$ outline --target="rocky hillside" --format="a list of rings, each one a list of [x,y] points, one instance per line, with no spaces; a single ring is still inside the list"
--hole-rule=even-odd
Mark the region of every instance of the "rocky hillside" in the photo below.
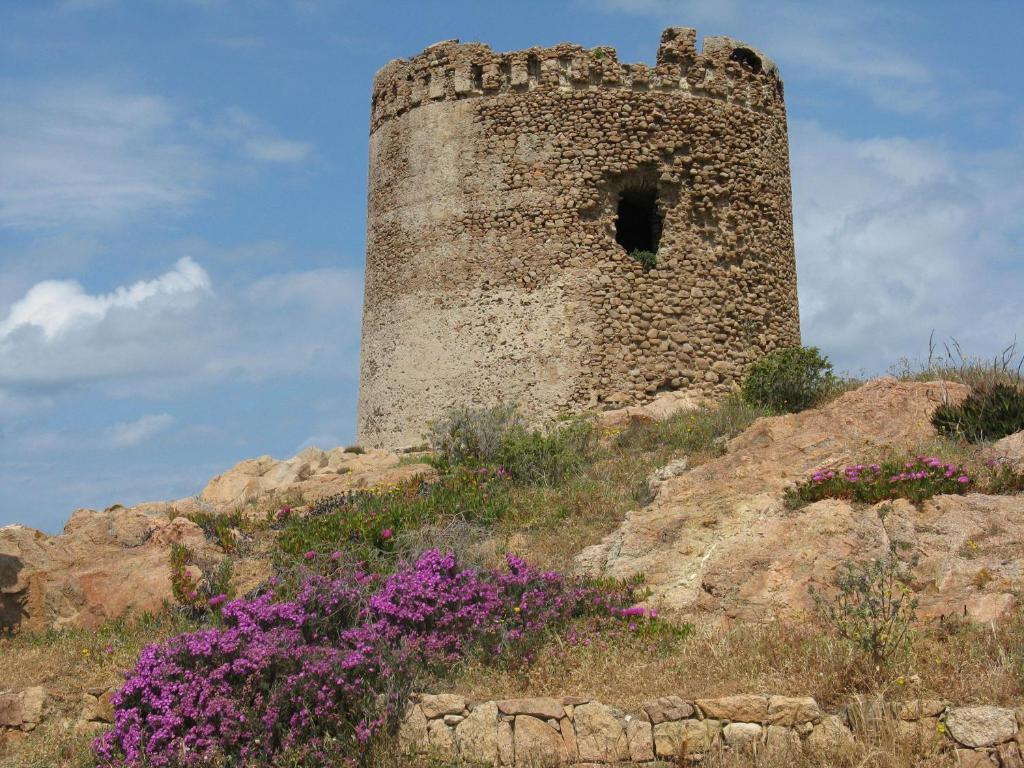
[[[1017,742],[1024,728],[1024,642],[1024,431],[991,444],[967,445],[939,437],[930,421],[936,406],[968,397],[964,385],[882,378],[845,392],[818,408],[775,417],[737,401],[712,405],[667,392],[647,406],[604,412],[565,439],[522,436],[506,466],[461,465],[423,454],[311,448],[284,462],[267,457],[240,462],[189,499],[77,511],[55,537],[18,524],[0,529],[0,624],[14,634],[0,641],[0,765],[96,765],[91,736],[105,731],[105,765],[138,766],[156,757],[132,719],[154,707],[179,725],[151,734],[165,747],[245,752],[252,718],[277,718],[281,706],[255,710],[245,676],[224,678],[205,648],[215,637],[227,666],[263,665],[268,696],[289,697],[317,659],[359,651],[362,689],[335,675],[330,708],[313,704],[296,715],[317,748],[283,738],[267,760],[356,759],[349,738],[372,746],[364,765],[458,765],[470,757],[497,766],[572,765],[700,759],[709,765],[786,765],[831,766],[1024,765]],[[809,590],[833,600],[843,568],[882,557],[897,546],[916,608],[911,636],[897,658],[878,660],[824,619]],[[898,467],[947,466],[945,492],[917,500],[899,495],[867,503],[848,497],[796,498],[825,474],[850,477],[887,461]],[[210,747],[203,716],[180,714],[215,694],[239,709],[219,746]],[[863,710],[868,695],[889,697],[865,729]],[[771,701],[805,708],[799,719],[777,720]],[[754,702],[763,708],[730,715],[719,703]],[[519,461],[556,462],[537,476],[525,474]],[[202,695],[182,681],[178,668],[194,670]],[[146,644],[153,644],[122,691],[123,680]],[[368,554],[352,582],[347,559]],[[387,702],[388,715],[364,709],[372,701]],[[212,583],[227,562],[231,584]],[[543,567],[530,569],[510,549]],[[994,483],[996,470],[1014,482]]]

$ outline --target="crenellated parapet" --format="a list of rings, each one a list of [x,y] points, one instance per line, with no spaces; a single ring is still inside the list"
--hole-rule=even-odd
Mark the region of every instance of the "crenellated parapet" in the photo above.
[[[614,48],[601,46],[590,50],[568,42],[548,48],[536,48],[497,54],[487,44],[446,41],[431,45],[416,57],[391,61],[375,75],[372,102],[371,133],[385,121],[427,103],[529,91],[540,88],[565,91],[620,90],[640,92],[668,92],[726,101],[755,111],[770,113],[783,110],[783,86],[775,63],[753,47],[727,37],[704,37],[702,50],[698,50],[696,29],[676,27],[664,30],[655,65],[620,63]]]

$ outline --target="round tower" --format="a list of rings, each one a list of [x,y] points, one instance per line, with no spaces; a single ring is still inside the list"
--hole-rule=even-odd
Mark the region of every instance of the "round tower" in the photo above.
[[[663,32],[655,66],[619,63],[613,48],[569,45],[498,54],[483,44],[438,43],[414,58],[389,62],[374,78],[370,138],[367,253],[357,440],[366,446],[395,447],[420,443],[427,424],[453,406],[516,401],[533,420],[604,403],[640,403],[668,389],[691,389],[713,395],[728,391],[750,363],[770,349],[800,344],[786,119],[782,85],[776,65],[756,49],[725,37],[707,37],[698,52],[695,29],[671,28]]]

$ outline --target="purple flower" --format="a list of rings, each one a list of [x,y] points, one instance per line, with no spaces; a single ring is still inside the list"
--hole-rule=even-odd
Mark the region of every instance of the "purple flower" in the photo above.
[[[380,537],[383,541],[387,541],[391,539],[393,535],[392,529],[388,528],[383,528],[380,533]]]
[[[966,484],[970,482],[970,478],[966,475],[962,475],[957,478],[957,482],[961,484]]]
[[[304,557],[307,561],[311,561],[316,558],[317,554],[314,550],[310,550],[304,553]]]

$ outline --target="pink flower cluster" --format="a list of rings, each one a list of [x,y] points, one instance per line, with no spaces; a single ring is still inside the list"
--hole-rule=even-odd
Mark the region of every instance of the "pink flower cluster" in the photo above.
[[[577,615],[643,617],[630,589],[599,589],[551,572],[538,572],[511,554],[504,571],[461,568],[453,555],[430,550],[416,562],[383,579],[362,572],[346,577],[308,576],[295,600],[275,602],[273,593],[227,602],[221,611],[222,626],[184,634],[145,648],[123,687],[114,695],[115,724],[94,746],[101,766],[202,767],[219,761],[234,765],[337,765],[367,751],[362,746],[398,713],[415,670],[420,666],[455,662],[476,646],[496,655]]]
[[[946,479],[954,479],[961,484],[967,484],[971,482],[970,478],[959,465],[952,463],[946,463],[936,457],[917,456],[915,462],[907,462],[903,465],[905,470],[891,476],[889,482],[901,482],[911,480],[923,480],[931,478],[936,478],[940,475]]]

